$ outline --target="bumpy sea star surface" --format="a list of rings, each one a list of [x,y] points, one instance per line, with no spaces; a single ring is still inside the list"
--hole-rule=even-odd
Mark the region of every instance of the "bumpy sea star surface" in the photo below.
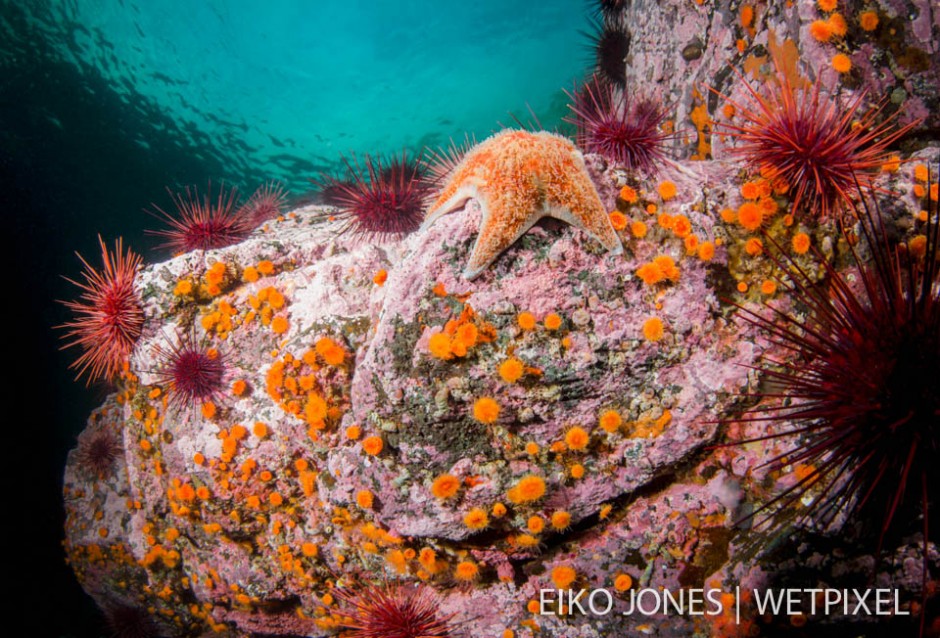
[[[505,130],[491,137],[471,149],[456,168],[429,211],[424,226],[429,226],[441,216],[461,208],[473,197],[480,203],[483,215],[480,231],[463,275],[468,279],[474,279],[503,252],[543,217],[554,217],[583,230],[595,238],[611,253],[620,254],[623,249],[599,196],[587,172],[583,158],[569,139],[544,131],[533,133],[517,130]]]

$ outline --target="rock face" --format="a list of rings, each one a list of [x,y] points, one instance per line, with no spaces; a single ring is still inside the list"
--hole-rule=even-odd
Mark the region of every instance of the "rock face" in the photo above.
[[[755,587],[771,582],[780,564],[760,563],[757,551],[773,544],[765,533],[739,532],[734,523],[793,483],[793,472],[769,471],[764,463],[789,449],[786,439],[726,448],[728,421],[750,402],[761,381],[752,367],[774,351],[757,328],[734,318],[735,306],[799,305],[775,284],[781,265],[767,256],[771,241],[787,247],[803,235],[817,250],[795,257],[800,267],[823,276],[822,259],[845,268],[847,247],[834,225],[786,216],[787,194],[762,183],[758,169],[720,160],[671,162],[656,177],[637,176],[592,155],[585,159],[626,251],[612,256],[582,231],[552,220],[535,227],[472,283],[460,277],[479,227],[481,211],[472,204],[401,241],[373,244],[337,233],[320,208],[301,208],[259,229],[238,246],[180,256],[144,269],[136,280],[146,316],[144,332],[117,390],[91,418],[65,470],[66,554],[85,588],[109,615],[143,615],[152,635],[319,636],[336,634],[350,610],[343,596],[366,582],[418,582],[454,627],[469,635],[517,636],[702,635],[757,631],[748,613],[739,625],[728,615],[734,594],[717,616],[620,614],[636,590]],[[851,45],[856,85],[830,70],[819,71],[823,89],[852,90],[860,82],[879,92],[904,90],[900,118],[936,118],[938,11],[927,2],[904,5],[917,19],[900,18],[901,3],[874,4],[882,29],[898,23],[909,41],[905,64],[893,46],[868,55],[884,33],[862,30],[854,13],[844,42],[821,43],[808,36],[809,22],[821,18],[816,3],[758,10],[755,17],[716,3],[630,3],[625,10],[632,41],[627,78],[677,99],[678,117],[699,127],[690,152],[706,158],[718,149],[706,134],[721,102],[705,95],[698,116],[688,77],[723,91],[730,81],[726,51],[743,38],[746,52],[731,61],[749,74],[760,65],[760,49],[801,52],[816,71],[834,48]],[[924,206],[911,171],[904,165],[880,179],[879,186],[898,195],[890,213],[900,242],[922,232],[912,214]],[[606,588],[616,602],[611,614],[539,613],[540,589]],[[852,560],[839,563],[808,545],[789,546],[786,559],[810,570],[815,582],[866,573],[874,562],[845,543]],[[911,577],[915,539],[883,558],[878,583],[903,588],[905,605],[919,596],[919,577]],[[765,236],[736,220],[744,184],[767,189]],[[199,373],[179,360],[181,350],[223,363],[207,391],[187,392],[187,376]],[[88,461],[104,437],[115,452],[96,464]],[[935,164],[936,148],[898,159]],[[761,435],[760,428],[736,424],[732,439]],[[665,23],[677,25],[670,40],[656,35]],[[870,81],[868,64],[891,68]],[[915,50],[933,51],[921,70]]]

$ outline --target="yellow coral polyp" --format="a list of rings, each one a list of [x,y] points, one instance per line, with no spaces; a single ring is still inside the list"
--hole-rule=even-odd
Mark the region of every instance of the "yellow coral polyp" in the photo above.
[[[500,412],[500,406],[495,400],[489,397],[481,397],[475,401],[472,412],[475,419],[480,422],[486,424],[492,424],[498,419]]]
[[[318,355],[323,359],[326,364],[335,366],[340,365],[344,362],[346,355],[345,349],[332,339],[328,337],[324,337],[317,340],[315,344],[315,349]]]
[[[437,477],[433,482],[431,487],[431,491],[434,496],[439,499],[447,499],[456,495],[460,487],[460,480],[455,476],[448,474],[444,474]]]
[[[274,317],[271,321],[271,327],[272,331],[276,334],[282,334],[286,332],[289,328],[289,321],[284,317],[280,315]]]
[[[546,491],[546,485],[544,479],[535,475],[527,475],[522,478],[507,492],[507,496],[510,501],[516,504],[532,502],[542,498]]]
[[[531,313],[527,312],[521,312],[517,317],[517,322],[520,328],[524,330],[529,331],[534,329],[536,325],[536,319]]]
[[[878,27],[879,21],[878,14],[874,11],[865,11],[859,15],[859,24],[862,29],[867,32],[873,31]]]
[[[328,405],[322,396],[315,392],[310,392],[307,396],[307,400],[304,407],[304,413],[306,421],[311,425],[322,425],[327,417],[328,411]]]
[[[622,424],[622,417],[616,410],[607,410],[600,415],[599,422],[600,427],[605,431],[609,433],[613,433],[619,430]]]
[[[840,53],[833,56],[831,63],[834,70],[841,74],[848,73],[852,67],[851,59],[845,54]]]
[[[442,332],[433,335],[429,338],[428,345],[428,349],[432,356],[444,360],[449,360],[453,358],[454,354],[451,347],[451,341],[450,336]]]
[[[568,512],[563,510],[559,510],[552,513],[551,518],[551,525],[555,530],[560,531],[567,529],[571,523],[571,514]]]
[[[359,490],[356,494],[356,501],[359,507],[366,509],[372,509],[374,501],[374,496],[372,492],[368,490]]]
[[[638,200],[638,196],[636,190],[629,186],[623,186],[619,193],[619,198],[628,203],[636,203]]]
[[[816,20],[810,24],[809,31],[811,36],[816,40],[820,42],[827,42],[832,38],[833,34],[830,24],[825,20]]]
[[[485,528],[489,525],[489,518],[487,512],[481,508],[475,507],[468,512],[464,517],[463,522],[466,527],[472,530],[481,530]]]
[[[559,589],[568,589],[575,581],[577,577],[576,571],[572,567],[565,565],[553,567],[551,574],[552,583]]]
[[[618,231],[623,230],[627,227],[628,220],[624,214],[618,211],[612,211],[609,215],[610,222],[613,228]]]
[[[544,530],[545,524],[544,519],[537,515],[533,515],[527,520],[526,526],[529,531],[534,534],[540,534]]]
[[[805,233],[802,232],[795,234],[792,240],[792,247],[795,253],[800,254],[804,254],[809,250],[811,243],[810,237]]]
[[[763,215],[761,210],[758,205],[752,202],[746,202],[740,206],[737,212],[737,221],[742,227],[749,231],[757,230],[762,225],[763,219]]]
[[[371,456],[376,456],[381,452],[384,446],[384,441],[379,437],[374,435],[368,437],[362,441],[362,448],[365,453]]]
[[[579,451],[586,448],[590,439],[589,435],[583,428],[575,426],[569,429],[565,435],[565,441],[568,447],[572,450]]]
[[[665,201],[673,199],[677,193],[676,185],[670,181],[663,181],[658,186],[658,192],[661,198]]]
[[[479,574],[479,568],[475,563],[468,561],[460,561],[455,568],[455,578],[460,581],[469,582],[475,580]]]
[[[173,294],[177,296],[186,296],[192,294],[193,290],[193,286],[192,282],[186,279],[178,281],[174,289]]]
[[[514,357],[511,357],[501,363],[498,370],[499,375],[506,383],[514,383],[522,377],[525,371],[525,366],[520,360]]]

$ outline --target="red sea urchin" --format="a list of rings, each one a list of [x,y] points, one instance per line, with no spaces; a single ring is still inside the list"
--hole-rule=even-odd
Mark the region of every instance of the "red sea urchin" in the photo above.
[[[139,336],[143,322],[143,314],[138,296],[134,288],[134,280],[137,272],[142,265],[142,259],[130,249],[124,252],[121,238],[116,241],[114,253],[110,253],[99,235],[103,266],[100,271],[91,266],[82,256],[77,255],[84,267],[83,273],[84,283],[65,278],[83,291],[77,301],[61,302],[75,314],[75,319],[58,327],[68,331],[63,338],[68,339],[63,348],[78,346],[84,351],[70,367],[79,369],[76,378],[86,374],[88,383],[101,379],[112,380],[119,375]]]
[[[348,618],[341,626],[348,638],[450,638],[454,635],[450,622],[454,616],[439,616],[439,601],[431,589],[423,585],[414,586],[386,584],[382,586],[369,585],[358,586],[353,590],[338,590],[338,597],[345,603],[343,613]]]
[[[567,93],[570,99],[569,108],[573,113],[566,120],[575,125],[577,130],[576,138],[578,146],[586,152],[599,154],[627,168],[649,173],[665,159],[664,145],[672,136],[659,130],[666,116],[659,104],[649,99],[633,101],[627,99],[625,92],[613,86],[604,84],[595,76],[576,93]]]
[[[748,100],[743,104],[727,99],[742,123],[716,123],[720,130],[737,139],[739,145],[731,152],[773,177],[784,180],[793,194],[793,213],[798,212],[801,205],[811,213],[825,219],[850,208],[857,182],[869,193],[872,189],[871,180],[888,158],[887,149],[917,122],[891,132],[893,117],[877,122],[882,106],[860,112],[867,93],[860,92],[844,106],[834,99],[826,99],[821,93],[819,79],[811,88],[797,88],[776,63],[775,88],[768,97],[762,96],[738,73],[747,90]]]
[[[225,391],[225,377],[226,369],[225,356],[218,348],[206,348],[198,342],[195,332],[178,333],[175,339],[171,339],[168,348],[160,345],[155,347],[155,354],[160,364],[155,374],[159,384],[170,388],[169,401],[178,409],[203,405],[216,400]]]
[[[797,445],[768,463],[777,470],[786,465],[807,467],[794,484],[761,509],[780,503],[788,506],[807,496],[814,499],[803,514],[827,528],[840,513],[852,518],[864,532],[877,532],[879,554],[888,533],[909,533],[921,526],[926,561],[931,497],[928,490],[940,481],[940,389],[935,378],[940,365],[940,214],[934,204],[922,236],[925,251],[898,251],[889,240],[880,209],[873,213],[864,202],[855,212],[872,256],[868,260],[852,249],[858,271],[853,280],[827,265],[829,291],[815,287],[812,278],[789,257],[778,257],[778,264],[789,272],[792,285],[779,281],[806,312],[775,310],[770,316],[742,309],[743,318],[765,332],[773,343],[792,354],[786,361],[766,361],[760,369],[775,389],[758,394],[766,404],[739,418],[740,423],[783,424],[782,430],[744,442],[749,442],[796,435]]]
[[[169,248],[175,255],[197,250],[206,250],[225,247],[239,242],[245,238],[252,229],[252,221],[243,208],[236,208],[237,189],[233,188],[227,191],[223,185],[219,190],[218,196],[213,203],[210,184],[205,195],[201,196],[196,188],[187,187],[183,193],[174,193],[168,190],[180,217],[175,217],[155,205],[153,215],[167,221],[168,229],[147,232],[165,239],[159,248]]]
[[[422,223],[425,203],[430,191],[429,184],[423,179],[424,167],[422,160],[410,158],[405,151],[399,156],[385,161],[378,157],[366,155],[361,165],[356,157],[342,159],[346,168],[346,177],[341,179],[328,175],[322,175],[318,182],[321,192],[327,193],[326,201],[341,210],[333,216],[342,222],[341,233],[349,232],[369,238],[401,237],[418,229]]]
[[[279,216],[286,201],[286,194],[281,185],[275,182],[269,182],[259,187],[252,195],[237,214],[238,217],[246,219],[251,227],[256,227],[264,222]]]

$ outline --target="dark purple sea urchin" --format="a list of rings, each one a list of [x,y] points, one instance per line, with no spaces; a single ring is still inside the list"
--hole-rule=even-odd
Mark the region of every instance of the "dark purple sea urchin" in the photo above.
[[[106,479],[112,475],[115,463],[123,451],[122,443],[116,434],[109,427],[105,426],[93,432],[88,432],[80,438],[76,454],[76,465],[98,479]]]
[[[603,11],[603,15],[593,20],[594,33],[586,35],[590,40],[590,47],[593,59],[593,66],[597,75],[602,82],[623,88],[626,84],[626,58],[629,52],[630,44],[630,37],[623,20],[618,12],[612,12]]]
[[[582,150],[589,153],[597,153],[622,166],[645,173],[651,173],[665,158],[665,145],[671,135],[660,130],[666,115],[660,104],[650,99],[629,100],[621,89],[603,83],[595,76],[577,92],[568,94],[570,99],[569,108],[572,113],[566,120],[576,126],[576,142]]]
[[[361,164],[355,156],[342,158],[347,174],[341,178],[323,174],[317,182],[326,202],[340,209],[333,217],[341,221],[341,233],[347,232],[368,238],[401,237],[418,229],[422,223],[425,203],[431,187],[423,178],[424,166],[422,160],[409,157],[406,151],[387,160],[377,157],[366,155]]]
[[[873,211],[864,203],[855,211],[871,257],[863,258],[858,247],[852,249],[857,271],[853,281],[820,258],[828,273],[828,291],[814,284],[809,275],[787,256],[777,256],[778,264],[789,273],[790,284],[779,282],[804,309],[762,314],[742,309],[742,318],[761,329],[773,343],[791,353],[784,361],[765,360],[760,369],[773,388],[759,394],[765,405],[742,416],[738,423],[781,424],[782,430],[747,442],[797,435],[796,445],[768,463],[777,470],[789,465],[809,468],[795,484],[764,506],[790,505],[807,496],[813,501],[802,513],[826,528],[840,512],[855,521],[863,532],[876,534],[878,554],[888,534],[921,531],[925,548],[928,541],[931,493],[940,480],[940,386],[937,382],[940,359],[940,216],[934,202],[922,235],[912,243],[916,250],[898,250],[888,237],[880,209]]]
[[[214,401],[224,392],[226,366],[224,354],[218,348],[209,348],[199,344],[194,332],[180,333],[166,346],[157,346],[154,352],[160,364],[155,374],[159,384],[170,388],[169,398],[170,404],[179,409],[195,407]]]

